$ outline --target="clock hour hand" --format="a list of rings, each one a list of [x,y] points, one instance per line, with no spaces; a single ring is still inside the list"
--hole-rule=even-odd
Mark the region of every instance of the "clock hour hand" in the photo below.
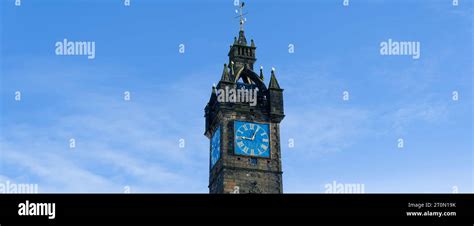
[[[251,140],[253,139],[249,138],[242,136],[239,137],[238,135],[237,138],[239,138],[243,140]]]

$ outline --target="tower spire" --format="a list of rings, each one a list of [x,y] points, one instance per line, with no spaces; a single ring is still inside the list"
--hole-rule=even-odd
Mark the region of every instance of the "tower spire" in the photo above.
[[[221,77],[221,81],[231,81],[229,74],[228,68],[227,64],[224,64],[224,67],[223,72]]]
[[[280,87],[275,75],[275,70],[273,67],[271,71],[271,76],[269,86],[270,89],[280,89]]]
[[[244,17],[247,13],[242,10],[246,3],[240,1],[240,5],[238,5],[238,9],[235,10],[239,15],[234,18],[240,18],[240,30],[238,36],[234,38],[234,42],[231,47],[228,54],[229,58],[229,62],[231,78],[237,78],[236,74],[234,73],[243,68],[248,68],[253,71],[253,65],[256,60],[255,52],[256,48],[255,44],[252,39],[249,46],[247,43],[247,40],[244,33],[244,24],[246,20]],[[236,63],[233,66],[232,62]]]
[[[237,42],[239,44],[243,45],[247,45],[247,42],[244,33],[244,24],[246,21],[246,17],[245,19],[244,15],[248,14],[243,12],[243,8],[245,5],[244,1],[243,3],[242,1],[240,5],[239,4],[239,9],[235,11],[240,14],[235,18],[239,18],[240,26],[239,36]]]

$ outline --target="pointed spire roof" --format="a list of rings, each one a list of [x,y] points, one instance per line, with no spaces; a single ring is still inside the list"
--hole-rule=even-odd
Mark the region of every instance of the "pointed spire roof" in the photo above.
[[[272,68],[270,81],[269,88],[272,89],[280,89],[280,87],[277,80],[274,72],[275,70],[276,69]]]
[[[261,65],[260,70],[260,80],[264,81],[263,68]]]
[[[224,64],[224,67],[221,79],[221,81],[231,81],[229,74],[229,70],[228,69],[227,64]]]

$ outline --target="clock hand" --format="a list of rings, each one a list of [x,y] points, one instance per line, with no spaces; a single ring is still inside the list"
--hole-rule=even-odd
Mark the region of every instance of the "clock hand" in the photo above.
[[[258,132],[258,131],[260,127],[258,127],[256,131],[254,133],[251,139],[252,140],[254,140],[257,132]]]

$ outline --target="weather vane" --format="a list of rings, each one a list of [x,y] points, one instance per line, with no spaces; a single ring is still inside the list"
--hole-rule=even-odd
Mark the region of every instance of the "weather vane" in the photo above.
[[[238,14],[240,15],[234,18],[240,18],[240,30],[243,31],[243,27],[244,23],[246,20],[246,18],[244,18],[244,14],[245,15],[248,13],[243,13],[243,8],[245,5],[245,4],[243,1],[239,6],[239,10],[236,9],[236,13],[240,13]]]

